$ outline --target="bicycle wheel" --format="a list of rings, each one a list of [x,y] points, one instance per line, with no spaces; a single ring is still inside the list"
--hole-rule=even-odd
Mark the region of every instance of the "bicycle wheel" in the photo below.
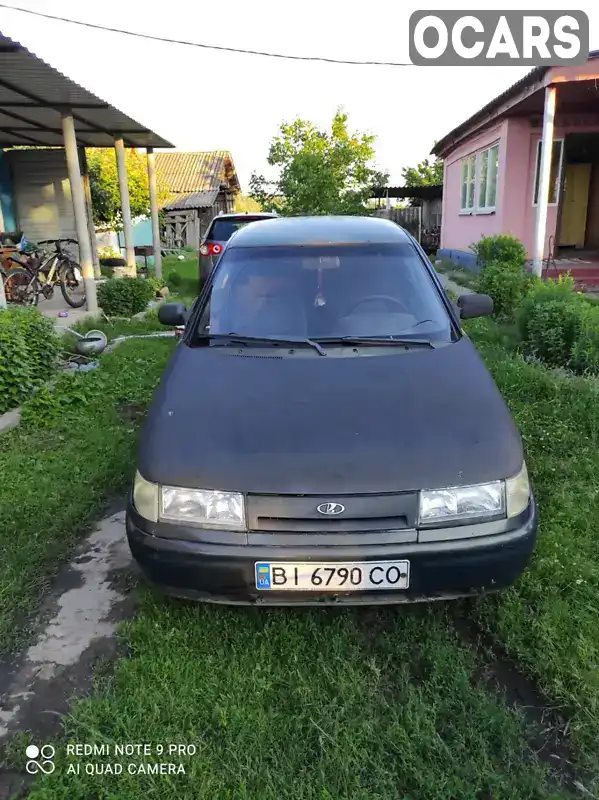
[[[37,306],[39,299],[39,293],[37,289],[37,279],[33,279],[30,273],[24,269],[19,267],[15,267],[7,270],[4,282],[4,287],[7,303],[13,303],[25,306]]]
[[[76,262],[73,261],[63,262],[59,272],[60,286],[62,294],[65,300],[71,307],[76,308],[82,307],[86,301],[85,288],[81,268]]]

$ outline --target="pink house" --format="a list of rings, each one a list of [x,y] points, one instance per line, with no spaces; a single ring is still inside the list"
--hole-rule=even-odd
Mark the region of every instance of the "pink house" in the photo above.
[[[585,65],[577,67],[538,67],[436,143],[432,153],[444,159],[444,182],[440,255],[476,269],[475,257],[469,247],[484,235],[512,233],[524,242],[537,275],[550,255],[560,263],[599,264],[599,51],[592,51]]]

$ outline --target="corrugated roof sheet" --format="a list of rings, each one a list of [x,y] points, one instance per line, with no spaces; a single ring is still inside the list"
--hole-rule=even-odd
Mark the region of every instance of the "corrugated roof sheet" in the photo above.
[[[492,100],[437,142],[431,151],[433,155],[445,157],[457,143],[467,135],[471,129],[483,123],[492,120],[497,110],[504,102],[517,96],[542,79],[551,67],[547,66],[540,66],[534,68],[522,78]],[[589,51],[589,60],[599,58],[599,50]]]
[[[156,169],[162,180],[172,193],[192,193],[219,190],[222,184],[227,184],[232,190],[239,190],[240,186],[231,155],[228,151],[214,151],[210,152],[156,152]]]
[[[208,208],[214,204],[219,194],[219,189],[210,190],[210,191],[187,193],[179,193],[172,198],[163,206],[164,210],[176,210],[193,209]]]
[[[121,134],[127,146],[142,147],[172,147],[172,144],[82,87],[31,52],[22,44],[0,33],[0,109],[3,115],[0,131],[0,147],[15,145],[34,145],[63,146],[61,111],[72,110],[79,144],[85,146],[114,147],[114,135]]]

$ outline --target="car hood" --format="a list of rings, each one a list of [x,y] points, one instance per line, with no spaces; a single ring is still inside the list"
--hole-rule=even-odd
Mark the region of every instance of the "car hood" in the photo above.
[[[472,343],[465,337],[455,343],[435,349],[389,350],[385,354],[344,357],[299,354],[278,356],[273,348],[191,347],[179,344],[157,391],[142,432],[138,468],[147,480],[169,485],[258,493],[337,494],[393,492],[482,482],[512,476],[520,470],[523,456],[520,436],[505,403]]]

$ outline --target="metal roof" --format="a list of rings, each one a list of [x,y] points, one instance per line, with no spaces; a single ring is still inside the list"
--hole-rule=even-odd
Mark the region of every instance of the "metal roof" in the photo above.
[[[245,211],[239,212],[218,213],[213,219],[229,219],[240,220],[246,218],[250,218],[250,221],[258,221],[264,219],[270,219],[280,216],[275,212],[249,211]]]
[[[212,206],[215,202],[219,193],[219,189],[209,190],[209,191],[185,193],[180,193],[175,195],[161,207],[165,210],[186,210],[207,208]]]
[[[406,241],[407,235],[403,229],[390,220],[374,217],[348,216],[305,216],[303,217],[279,217],[255,222],[240,229],[231,238],[228,247],[251,247],[292,245],[299,246],[330,244],[395,243]]]
[[[502,105],[510,100],[517,99],[519,95],[527,96],[532,91],[538,91],[542,86],[543,80],[548,70],[553,68],[549,66],[542,66],[534,68],[522,78],[492,100],[437,142],[431,151],[433,155],[444,157],[473,129],[492,121],[496,117]],[[599,58],[599,50],[589,51],[589,60]]]
[[[172,193],[194,193],[220,189],[222,184],[227,184],[228,188],[239,190],[240,185],[230,152],[226,151],[213,151],[211,152],[166,152],[156,153],[156,169],[164,183]]]
[[[78,142],[81,146],[114,147],[114,135],[121,135],[128,147],[174,147],[171,143],[82,87],[38,57],[21,44],[0,32],[0,147],[9,147],[18,145],[63,146],[61,112],[72,111]]]

